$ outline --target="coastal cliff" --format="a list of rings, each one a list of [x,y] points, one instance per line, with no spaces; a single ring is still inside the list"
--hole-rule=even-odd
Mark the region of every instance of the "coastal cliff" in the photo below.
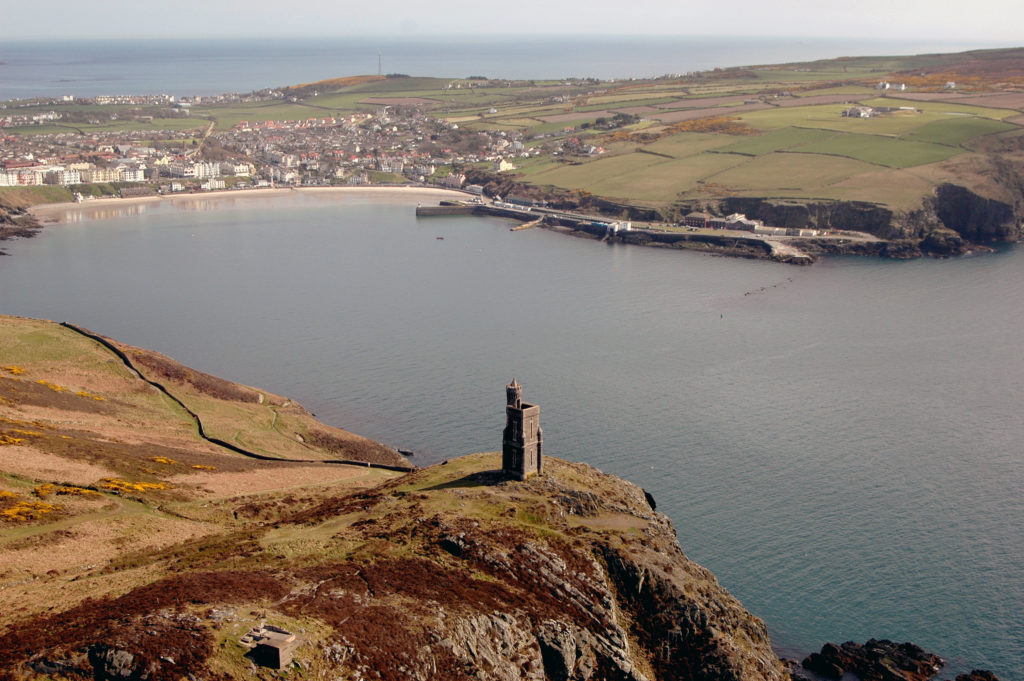
[[[872,202],[731,197],[697,203],[683,201],[666,208],[644,207],[576,191],[531,185],[506,176],[479,170],[467,171],[467,179],[483,186],[487,195],[516,196],[546,201],[555,209],[591,211],[616,219],[671,222],[694,210],[706,210],[722,216],[738,212],[769,225],[786,228],[855,231],[878,237],[878,242],[801,239],[792,243],[811,258],[820,255],[867,255],[880,257],[909,258],[926,255],[942,257],[964,254],[972,250],[1019,240],[1024,234],[1024,187],[1012,163],[1007,165],[997,177],[1003,200],[985,197],[966,187],[948,183],[938,185],[930,196],[923,196],[917,209],[900,211]],[[713,236],[700,243],[686,243],[685,248],[707,248],[719,253],[744,257],[777,259],[767,249],[745,241]]]
[[[924,198],[920,209],[900,212],[879,205],[862,202],[802,202],[733,197],[721,201],[717,209],[725,214],[739,212],[769,224],[783,227],[862,231],[888,241],[904,244],[904,249],[897,251],[897,257],[907,257],[907,247],[916,246],[923,255],[955,255],[965,252],[975,245],[988,245],[1016,241],[1024,234],[1021,215],[1013,205],[979,195],[965,187],[947,183],[937,186],[933,195]]]
[[[7,196],[0,196],[0,242],[12,238],[33,236],[41,227],[38,221],[29,213],[29,206],[26,202],[15,200]],[[6,254],[0,248],[0,255]]]
[[[582,464],[546,458],[544,474],[521,482],[504,479],[498,454],[476,454],[408,473],[385,467],[329,463],[339,448],[391,463],[394,451],[311,421],[290,400],[188,369],[163,356],[50,322],[2,317],[0,335],[5,350],[0,375],[0,578],[6,605],[0,617],[0,680],[49,677],[142,680],[279,678],[278,665],[301,678],[415,679],[780,681],[789,677],[771,649],[765,626],[682,552],[670,522],[639,487]],[[196,433],[195,413],[211,428],[249,446],[263,441],[259,460]],[[290,638],[286,661],[269,662],[251,642],[269,635]],[[308,436],[315,431],[333,434],[326,442]]]

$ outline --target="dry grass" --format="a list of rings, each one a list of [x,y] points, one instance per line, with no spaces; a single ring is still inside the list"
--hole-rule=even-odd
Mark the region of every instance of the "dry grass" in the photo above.
[[[135,551],[157,551],[182,542],[211,534],[218,528],[184,520],[156,515],[139,506],[114,502],[105,498],[94,503],[92,512],[63,519],[50,527],[35,527],[37,531],[0,543],[0,556],[4,567],[0,573],[5,583],[28,577],[37,578],[53,572],[67,573],[83,567],[102,565],[116,558],[128,549]],[[21,590],[14,588],[6,591],[13,598]]]
[[[245,495],[315,486],[348,486],[353,483],[377,483],[398,475],[392,472],[355,466],[325,465],[294,465],[290,466],[265,466],[247,471],[225,472],[195,472],[179,474],[169,478],[170,483],[199,490],[213,497]]]
[[[114,477],[115,473],[112,469],[85,461],[70,459],[47,452],[34,447],[20,446],[0,449],[0,471],[31,479],[62,482],[77,485],[89,485],[105,477]]]

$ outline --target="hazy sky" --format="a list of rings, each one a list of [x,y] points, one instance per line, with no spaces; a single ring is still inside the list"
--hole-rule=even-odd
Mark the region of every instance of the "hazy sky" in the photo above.
[[[148,37],[285,36],[426,36],[470,32],[494,34],[589,34],[602,33],[680,35],[761,35],[896,39],[1011,45],[1024,43],[1024,3],[1019,0],[976,0],[968,3],[949,0],[715,0],[587,0],[522,0],[510,3],[492,3],[481,0],[388,0],[381,2],[342,0],[174,0],[166,3],[141,0],[0,0],[0,38]]]

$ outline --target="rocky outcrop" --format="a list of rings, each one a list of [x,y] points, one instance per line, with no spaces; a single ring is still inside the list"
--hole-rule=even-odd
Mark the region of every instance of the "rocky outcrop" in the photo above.
[[[104,681],[145,681],[151,677],[156,669],[156,664],[152,663],[148,665],[141,664],[136,659],[135,655],[130,652],[103,644],[97,644],[88,649],[88,659],[92,667],[94,678]]]
[[[1012,206],[979,196],[966,188],[945,183],[937,188],[934,197],[927,197],[918,210],[898,212],[877,204],[849,201],[810,202],[782,201],[742,197],[732,197],[721,201],[717,210],[723,214],[741,213],[770,225],[791,228],[810,228],[830,230],[850,230],[864,232],[886,240],[919,242],[922,253],[932,255],[952,255],[962,253],[969,244],[1017,240],[1020,233]]]
[[[723,589],[709,572],[686,559],[676,541],[671,522],[653,509],[642,489],[615,480],[613,495],[565,484],[563,462],[554,462],[544,477],[529,480],[523,489],[550,501],[549,523],[574,529],[575,539],[568,544],[533,540],[510,551],[508,542],[496,543],[493,535],[472,527],[456,532],[449,522],[441,522],[437,541],[447,551],[504,581],[555,598],[509,615],[520,625],[532,628],[545,678],[562,680],[617,679],[628,681],[651,679],[780,680],[786,677],[771,648],[766,628]],[[591,532],[587,520],[624,515],[642,527],[642,541],[620,533]],[[477,640],[473,649],[530,649],[503,632],[500,645]],[[605,483],[593,485],[597,491],[615,479],[574,464],[573,468]],[[505,628],[489,625],[477,629],[488,633]],[[537,670],[536,656],[524,668]]]
[[[898,644],[891,641],[873,639],[862,645],[852,642],[840,644],[826,643],[819,653],[812,653],[800,663],[788,661],[793,681],[818,681],[822,679],[845,679],[852,675],[859,681],[930,681],[936,677],[944,663],[941,658],[911,643]],[[974,670],[968,674],[959,674],[954,681],[1000,681],[995,674],[986,670]]]
[[[898,259],[908,259],[920,257],[924,255],[918,242],[906,240],[880,241],[843,240],[838,239],[793,239],[788,242],[795,247],[811,255],[849,255],[882,257]]]
[[[604,556],[623,609],[630,613],[633,634],[641,647],[650,653],[649,663],[656,679],[703,679],[730,680],[779,678],[779,661],[774,655],[765,652],[770,646],[766,627],[730,599],[722,599],[723,593],[708,572],[694,565],[686,566],[697,575],[680,574],[672,565],[658,565],[658,561],[636,561],[630,554],[604,546]]]
[[[26,207],[12,204],[0,198],[0,242],[14,238],[28,238],[33,236],[43,227],[36,218],[29,213]],[[5,252],[0,250],[0,256]]]
[[[863,645],[852,642],[846,642],[840,645],[829,643],[822,647],[820,652],[809,655],[802,663],[803,667],[830,679],[841,679],[846,672],[856,674],[861,681],[927,681],[935,676],[945,663],[941,658],[911,643],[898,644],[891,641],[871,639]]]
[[[843,202],[839,201],[819,202],[782,201],[745,197],[731,197],[721,200],[717,210],[720,214],[742,213],[753,219],[758,219],[769,225],[790,228],[809,228],[833,230],[852,230],[865,232],[883,238],[892,238],[899,235],[899,231],[893,227],[894,212],[880,205],[864,202]]]
[[[904,258],[926,255],[941,257],[960,255],[972,250],[978,245],[1014,241],[1022,236],[1021,219],[1012,205],[979,196],[967,188],[950,184],[943,184],[936,188],[934,196],[925,198],[919,209],[899,212],[873,203],[844,201],[810,202],[774,200],[744,197],[733,197],[722,200],[715,209],[722,214],[741,213],[770,225],[791,228],[812,228],[830,230],[850,230],[868,233],[886,241],[875,243],[801,241],[799,247],[813,254],[849,254]],[[683,205],[679,210],[687,210],[692,207]]]
[[[591,195],[584,195],[579,202],[579,206],[586,210],[621,219],[637,221],[660,221],[664,219],[661,213],[657,209],[617,202]]]
[[[990,671],[986,670],[973,670],[968,674],[961,674],[956,677],[955,681],[999,681],[998,677]]]
[[[983,198],[967,188],[947,183],[936,188],[933,209],[943,225],[952,230],[970,242],[983,243],[1013,241],[1021,237],[1021,223],[1020,216],[1016,215],[1013,206],[991,199]]]

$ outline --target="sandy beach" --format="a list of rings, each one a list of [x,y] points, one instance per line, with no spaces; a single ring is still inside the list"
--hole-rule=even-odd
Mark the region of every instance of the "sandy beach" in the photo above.
[[[309,187],[252,189],[124,198],[107,198],[87,200],[79,203],[40,204],[31,208],[32,213],[42,224],[49,224],[101,219],[143,213],[147,208],[167,202],[187,208],[203,203],[203,208],[229,207],[237,201],[262,200],[297,195],[320,196],[335,199],[346,196],[362,199],[372,199],[388,202],[438,201],[446,199],[467,199],[469,195],[461,191],[419,186],[347,186],[343,187]]]

